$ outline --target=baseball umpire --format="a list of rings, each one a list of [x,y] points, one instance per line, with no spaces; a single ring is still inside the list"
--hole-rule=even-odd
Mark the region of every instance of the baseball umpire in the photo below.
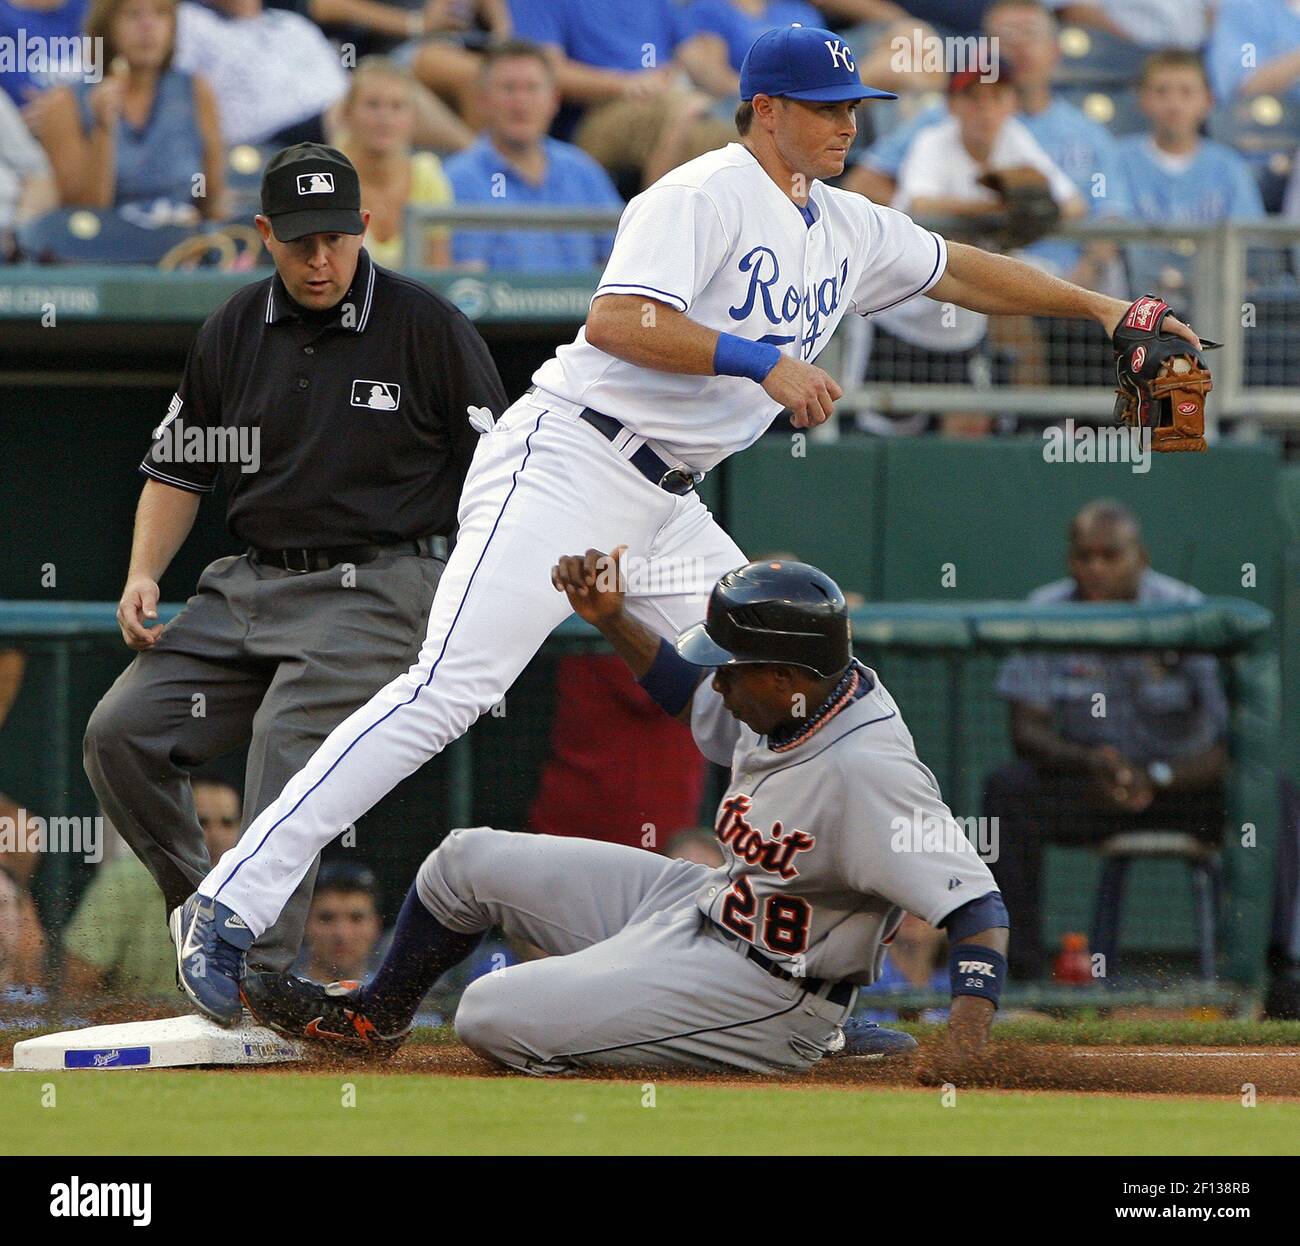
[[[268,973],[249,974],[243,996],[257,1018],[291,1034],[379,1051],[400,1043],[426,990],[493,925],[537,944],[552,955],[485,975],[468,986],[455,1017],[458,1034],[473,1049],[507,1067],[537,1075],[598,1066],[662,1066],[766,1072],[801,1070],[836,1050],[860,985],[878,977],[887,945],[907,910],[948,931],[953,1001],[943,1066],[961,1070],[983,1049],[1005,976],[1009,920],[995,881],[944,803],[934,777],[918,758],[897,706],[873,671],[852,659],[845,597],[829,576],[803,563],[757,562],[725,574],[711,592],[706,618],[668,643],[627,613],[617,559],[593,550],[559,559],[551,578],[578,614],[597,627],[663,710],[689,721],[702,753],[732,771],[715,823],[725,862],[718,869],[610,843],[476,828],[456,830],[425,860],[404,903],[387,958],[369,983],[316,984]]]
[[[140,469],[147,478],[138,504],[129,571],[117,614],[124,642],[139,653],[91,714],[84,741],[85,770],[105,811],[155,877],[171,913],[211,868],[186,775],[191,768],[247,742],[244,817],[250,822],[282,789],[334,727],[415,658],[455,528],[458,497],[478,438],[466,412],[470,404],[500,413],[506,405],[501,380],[481,338],[463,314],[429,288],[374,265],[362,244],[370,213],[362,209],[358,174],[345,156],[330,147],[301,143],[278,152],[266,166],[256,224],[277,267],[274,276],[241,289],[206,319],[190,351],[183,378]],[[201,498],[224,481],[229,529],[248,551],[208,565],[184,611],[165,628],[156,624],[160,578],[192,527]],[[251,959],[268,968],[286,968],[299,950],[315,869],[311,869],[276,923],[256,942]]]

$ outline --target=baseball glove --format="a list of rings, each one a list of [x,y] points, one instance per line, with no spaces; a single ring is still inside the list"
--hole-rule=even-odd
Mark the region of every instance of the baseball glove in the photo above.
[[[989,172],[979,178],[980,184],[994,191],[1002,200],[1006,221],[998,232],[996,241],[1005,249],[1016,249],[1030,244],[1052,230],[1060,222],[1061,210],[1052,195],[1048,179],[1034,167],[1018,166]]]
[[[1130,305],[1113,334],[1118,385],[1115,418],[1127,426],[1151,430],[1151,444],[1154,451],[1205,451],[1204,423],[1205,397],[1212,388],[1211,373],[1202,356],[1186,339],[1161,329],[1171,310],[1168,304],[1153,295],[1145,295]],[[1202,339],[1204,348],[1216,348],[1220,344]]]

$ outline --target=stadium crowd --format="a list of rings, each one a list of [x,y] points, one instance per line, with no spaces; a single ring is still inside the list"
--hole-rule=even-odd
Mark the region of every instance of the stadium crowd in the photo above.
[[[986,207],[994,194],[975,179],[990,169],[1028,163],[1047,173],[1066,219],[1086,214],[1170,225],[1300,213],[1293,151],[1300,138],[1300,6],[1289,0],[1152,0],[1081,4],[1057,0],[564,0],[284,0],[0,0],[0,230],[8,257],[40,258],[58,247],[34,224],[53,210],[117,211],[139,226],[248,219],[248,193],[268,153],[292,141],[326,140],[348,152],[361,171],[375,257],[392,265],[565,271],[599,265],[609,237],[429,228],[422,255],[403,254],[404,209],[456,203],[614,208],[679,162],[729,141],[743,51],[766,28],[792,22],[832,26],[856,50],[864,79],[901,95],[862,111],[858,145],[843,184],[912,212],[959,216]],[[1137,246],[1129,252],[1130,282],[1177,298],[1186,287],[1192,255]],[[1114,248],[1040,242],[1029,256],[1076,277],[1103,279]],[[81,73],[50,71],[37,45],[84,35],[98,42]],[[972,84],[956,60],[977,61],[977,36],[1000,45]],[[924,349],[928,326],[899,322],[883,330]],[[943,58],[929,55],[935,40],[948,40]]]

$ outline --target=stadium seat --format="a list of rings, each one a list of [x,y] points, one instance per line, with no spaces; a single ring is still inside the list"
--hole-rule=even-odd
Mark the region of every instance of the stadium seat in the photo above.
[[[1100,88],[1095,86],[1073,85],[1061,89],[1058,94],[1085,113],[1090,119],[1104,126],[1114,134],[1120,136],[1145,130],[1146,122],[1139,107],[1136,90],[1129,88]]]
[[[263,169],[272,151],[247,144],[239,144],[231,148],[227,154],[226,169],[227,212],[231,219],[249,219],[260,210],[260,188]]]
[[[177,244],[195,232],[193,228],[169,225],[149,229],[130,222],[114,211],[100,212],[80,208],[58,210],[19,226],[16,235],[20,255],[30,262],[112,263],[155,264]]]
[[[1300,143],[1300,111],[1270,95],[1262,95],[1217,108],[1211,114],[1207,126],[1209,137],[1235,148],[1252,160],[1266,160],[1275,155],[1290,157]]]
[[[1218,852],[1215,847],[1185,832],[1153,830],[1114,834],[1102,842],[1099,851],[1103,864],[1094,910],[1091,951],[1102,956],[1106,981],[1114,983],[1118,961],[1118,940],[1125,876],[1130,863],[1143,859],[1172,859],[1184,861],[1189,867],[1195,906],[1199,977],[1208,983],[1216,980],[1216,926],[1220,877]]]
[[[1055,83],[1060,86],[1079,86],[1087,88],[1102,88],[1135,82],[1140,66],[1149,51],[1141,46],[1098,30],[1068,25],[1061,28],[1058,38],[1062,55],[1055,76]]]

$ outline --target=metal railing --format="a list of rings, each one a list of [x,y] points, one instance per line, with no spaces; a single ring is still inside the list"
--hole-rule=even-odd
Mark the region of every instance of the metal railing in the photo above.
[[[1300,222],[1272,219],[1249,223],[1155,225],[1138,221],[1092,220],[1064,225],[1048,236],[1049,242],[1113,243],[1123,257],[1129,247],[1166,247],[1185,260],[1188,279],[1181,308],[1200,332],[1224,344],[1211,358],[1216,380],[1208,410],[1211,436],[1223,420],[1242,421],[1247,428],[1300,428],[1300,231]],[[841,409],[900,413],[955,411],[1012,415],[1023,421],[1052,421],[1069,415],[1083,420],[1108,418],[1114,406],[1114,386],[1096,366],[1077,375],[1054,375],[1055,384],[1007,383],[994,377],[976,377],[969,383],[872,381],[849,376]],[[408,254],[418,254],[421,232],[433,225],[481,229],[613,232],[621,214],[605,210],[453,206],[411,209],[406,222]],[[818,361],[843,382],[846,339],[859,328],[848,318]],[[957,218],[918,218],[928,227],[958,239],[972,237],[971,221]],[[1086,348],[1072,340],[1045,343],[1067,357]],[[1252,260],[1271,257],[1270,277],[1251,276]],[[1138,294],[1124,270],[1116,293]],[[1095,356],[1101,333],[1097,329],[1092,347]],[[991,318],[1005,325],[1016,318]]]

